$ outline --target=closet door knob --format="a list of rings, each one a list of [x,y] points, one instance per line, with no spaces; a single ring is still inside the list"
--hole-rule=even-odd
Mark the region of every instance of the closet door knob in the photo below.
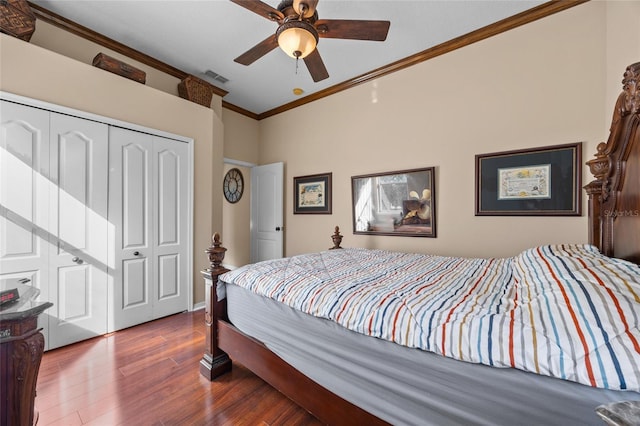
[[[72,262],[79,264],[82,264],[83,262],[83,260],[76,256],[72,258]]]
[[[135,256],[139,256],[140,254],[140,252],[136,251],[132,254]]]

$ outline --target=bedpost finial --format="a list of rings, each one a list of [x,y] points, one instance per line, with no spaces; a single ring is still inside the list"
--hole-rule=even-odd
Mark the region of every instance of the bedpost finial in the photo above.
[[[610,188],[609,173],[612,167],[612,162],[609,150],[610,148],[608,144],[602,142],[597,147],[597,152],[594,158],[586,162],[592,174],[596,179],[584,187],[589,195],[596,195],[600,192],[601,201],[605,201],[609,198]]]
[[[334,246],[330,248],[330,250],[335,249],[343,249],[340,245],[343,237],[340,233],[339,230],[339,226],[335,226],[335,230],[333,235],[332,236],[332,240],[334,244]]]
[[[210,266],[207,271],[213,271],[220,268],[225,256],[226,248],[221,246],[220,235],[216,231],[212,238],[212,245],[204,251],[208,254],[208,258],[210,262]]]
[[[605,176],[608,172],[610,168],[609,156],[607,152],[607,144],[601,142],[597,147],[597,152],[594,158],[590,160],[586,163],[589,167],[592,174],[599,180],[603,180]]]

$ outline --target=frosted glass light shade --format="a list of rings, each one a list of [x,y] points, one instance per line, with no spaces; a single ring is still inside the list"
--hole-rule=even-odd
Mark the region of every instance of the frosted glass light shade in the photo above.
[[[309,55],[316,48],[317,42],[317,34],[312,26],[305,22],[297,21],[292,21],[282,25],[277,34],[277,39],[279,47],[288,55],[293,58],[303,58]]]

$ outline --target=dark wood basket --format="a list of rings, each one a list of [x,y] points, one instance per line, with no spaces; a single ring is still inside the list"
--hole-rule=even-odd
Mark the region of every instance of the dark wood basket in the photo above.
[[[189,75],[178,84],[178,90],[180,97],[201,105],[207,107],[211,106],[213,91],[213,86],[207,82],[192,75]]]
[[[93,66],[138,82],[144,84],[146,83],[146,74],[145,72],[126,63],[104,54],[105,53],[100,53],[95,56],[92,62]]]
[[[0,32],[2,32],[21,39],[28,42],[35,30],[36,17],[31,10],[26,0],[0,0]]]

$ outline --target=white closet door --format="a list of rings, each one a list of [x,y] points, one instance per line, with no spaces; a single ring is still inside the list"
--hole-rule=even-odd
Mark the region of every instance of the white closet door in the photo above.
[[[44,329],[47,350],[188,309],[190,274],[191,173],[188,143],[109,125],[86,119],[1,100],[0,105],[0,278],[28,278],[41,291],[39,300],[53,302],[54,306],[39,317],[39,326]]]
[[[110,127],[109,164],[109,220],[113,227],[113,249],[109,255],[113,271],[110,277],[109,312],[109,331],[114,331],[153,319],[153,304],[150,284],[153,272],[153,252],[153,216],[151,212],[153,205],[152,197],[153,185],[152,163],[153,159],[153,139],[151,135],[115,127]]]
[[[49,195],[51,184],[49,180],[49,112],[5,101],[0,101],[0,278],[27,278],[31,280],[28,284],[40,289],[39,301],[48,301],[48,273],[49,251],[48,240],[51,231],[49,225]],[[44,335],[48,336],[47,312],[39,317],[39,327],[43,328]]]
[[[52,224],[52,252],[50,258],[50,296],[56,295],[50,313],[50,349],[107,333],[107,247],[108,241],[107,194],[108,126],[104,124],[51,112],[50,164],[53,188],[50,199],[50,220]]]
[[[153,191],[155,196],[153,212],[155,229],[153,237],[154,270],[153,277],[154,319],[186,310],[188,306],[188,290],[187,285],[189,281],[188,248],[189,241],[188,192],[189,177],[188,144],[161,137],[153,137],[154,154]]]
[[[112,239],[115,243],[111,255],[113,268],[109,313],[109,330],[113,331],[188,309],[189,239],[188,197],[189,179],[188,144],[173,140],[120,128],[112,127],[110,133],[109,219],[115,233]]]

